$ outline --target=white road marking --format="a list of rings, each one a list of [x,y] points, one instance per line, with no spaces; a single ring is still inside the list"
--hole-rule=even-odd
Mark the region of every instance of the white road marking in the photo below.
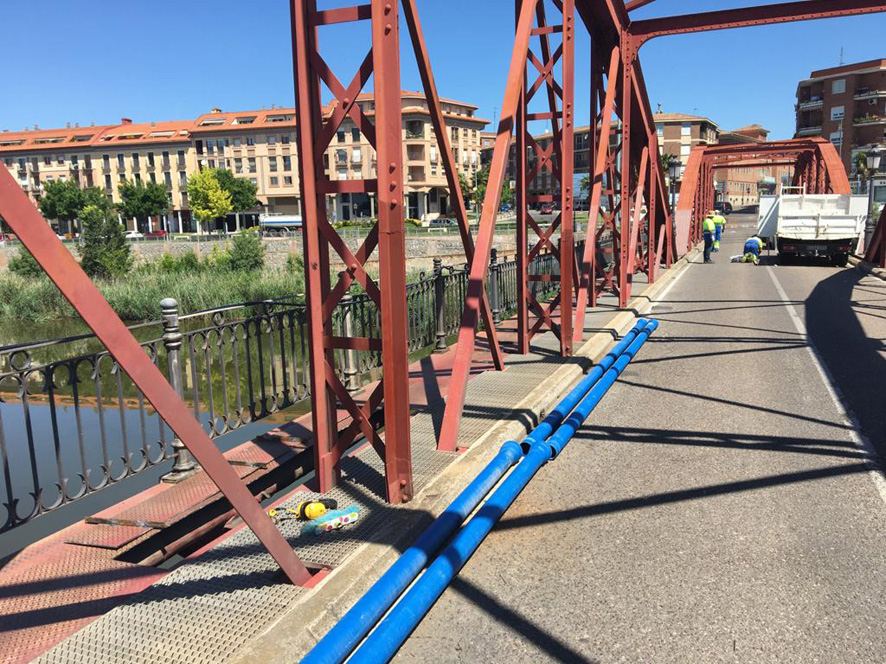
[[[684,267],[672,280],[658,296],[655,302],[651,304],[649,311],[650,314],[657,305],[663,303],[666,299],[667,296],[677,283],[688,270],[690,265],[694,263],[687,263]]]
[[[867,455],[867,460],[872,466],[869,475],[882,501],[886,504],[886,478],[878,464],[876,451],[861,429],[854,415],[845,407],[842,395],[837,387],[829,370],[822,360],[812,340],[809,336],[804,322],[791,302],[771,267],[767,265],[766,269],[776,288],[798,333],[805,338],[806,347],[810,354],[814,365],[818,371],[824,385],[835,405],[842,421],[848,428],[849,435],[855,446]]]

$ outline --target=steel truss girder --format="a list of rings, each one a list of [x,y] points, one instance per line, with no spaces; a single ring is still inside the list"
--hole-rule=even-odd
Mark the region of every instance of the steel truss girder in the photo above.
[[[632,22],[630,26],[630,33],[639,45],[653,38],[665,36],[790,22],[841,17],[882,12],[886,10],[886,2],[874,0],[801,0],[793,2],[735,9],[665,17]]]
[[[517,111],[516,149],[517,153],[517,265],[518,281],[522,286],[517,301],[518,353],[528,354],[531,339],[546,326],[560,339],[561,356],[567,357],[572,355],[572,318],[574,287],[573,191],[574,149],[574,77],[575,13],[574,0],[562,0],[560,22],[550,22],[546,16],[544,0],[535,0],[536,27],[531,34],[538,37],[542,56],[540,61],[529,47],[527,51],[527,71],[531,64],[537,73],[534,83],[529,87],[526,70]],[[556,258],[560,265],[559,274],[548,277],[560,284],[559,294],[546,305],[539,303],[528,284],[534,277],[528,273],[532,260],[546,250]],[[559,191],[560,212],[546,231],[542,231],[529,209],[530,203],[552,202]],[[542,148],[529,133],[527,126],[529,119],[548,119],[551,123],[551,141],[547,148]],[[551,173],[551,192],[543,195],[530,194],[527,187],[545,169]],[[549,111],[545,113],[530,113],[529,102],[543,87],[546,93]],[[562,41],[559,47],[551,50],[550,34],[561,33]],[[529,169],[526,156],[529,147],[536,154],[536,164]],[[551,240],[557,229],[560,233],[559,246]],[[560,311],[560,324],[553,321],[557,307]],[[518,0],[516,7],[518,15],[522,4]],[[561,62],[559,81],[556,65]],[[533,236],[531,246],[529,240],[530,229]]]
[[[279,565],[289,580],[296,585],[306,585],[312,576],[256,500],[154,363],[62,243],[6,168],[0,168],[0,215],[107,349],[117,363],[156,410],[159,417],[171,428]]]
[[[754,144],[727,146],[699,146],[692,151],[684,176],[677,208],[677,219],[678,229],[683,229],[688,241],[679,243],[681,250],[685,251],[702,239],[701,223],[705,215],[713,206],[714,199],[713,174],[715,170],[725,170],[750,166],[759,167],[794,166],[793,185],[806,187],[807,192],[813,194],[847,194],[851,192],[845,169],[832,143],[820,138],[781,141],[765,146]],[[688,224],[688,234],[684,230]]]
[[[370,4],[317,11],[316,0],[293,0],[293,37],[300,180],[305,222],[303,227],[314,434],[316,482],[321,493],[329,490],[339,481],[341,456],[361,436],[371,443],[385,463],[387,501],[394,503],[408,502],[413,494],[410,434],[410,414],[406,294],[405,217],[403,208],[402,103],[400,81],[399,2],[371,0]],[[442,110],[414,1],[403,0],[404,18],[409,30],[456,213],[467,259],[473,258],[473,245]],[[325,64],[318,50],[317,31],[327,24],[368,20],[372,47],[350,83],[343,86]],[[376,178],[362,180],[331,181],[326,173],[322,158],[340,126],[349,117],[376,151]],[[377,192],[377,222],[358,251],[352,252],[326,218],[326,194]],[[356,280],[380,311],[380,337],[336,336],[332,317],[341,300]],[[382,377],[378,384],[358,401],[344,386],[336,373],[334,351],[338,349],[381,352]],[[480,302],[481,315],[490,332],[490,344],[495,367],[503,369],[503,359],[492,322],[491,310],[484,296]],[[374,124],[355,102],[371,75],[374,81]],[[379,254],[379,284],[369,276],[364,266],[377,247]],[[330,249],[337,254],[346,267],[332,285],[330,274]],[[325,113],[320,98],[320,82],[326,83],[336,100]],[[350,423],[340,432],[337,413],[340,408],[350,417]],[[378,433],[384,426],[384,440]]]

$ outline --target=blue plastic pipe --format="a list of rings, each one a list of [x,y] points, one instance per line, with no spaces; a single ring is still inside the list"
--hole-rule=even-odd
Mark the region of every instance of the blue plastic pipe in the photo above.
[[[650,322],[642,318],[577,385],[560,402],[528,436],[521,443],[524,452],[528,452],[533,443],[545,441],[561,424],[567,416],[594,385],[633,342],[637,336]]]
[[[548,442],[534,442],[527,454],[478,511],[476,515],[461,529],[401,600],[367,638],[349,661],[360,664],[389,662],[394,655],[520,493],[543,465],[558,455],[658,325],[657,321],[652,320],[611,367]]]
[[[353,650],[422,570],[431,558],[502,477],[522,456],[521,448],[513,441],[504,444],[497,455],[472,482],[333,627],[302,660],[302,664],[341,664]],[[647,325],[648,321],[640,320],[636,325],[557,406],[524,440],[522,450],[528,450],[532,443],[546,440],[570,412]]]

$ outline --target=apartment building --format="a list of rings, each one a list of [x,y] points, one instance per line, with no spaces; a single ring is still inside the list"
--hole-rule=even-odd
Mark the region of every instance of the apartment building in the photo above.
[[[718,143],[720,132],[719,126],[709,118],[681,113],[667,113],[657,112],[654,116],[660,152],[679,159],[685,168],[692,149],[698,145],[713,145]]]
[[[273,107],[259,111],[225,112],[217,108],[193,120],[135,124],[125,117],[120,124],[45,130],[37,127],[20,132],[0,131],[0,159],[35,202],[39,200],[46,182],[72,179],[84,186],[101,187],[112,202],[119,202],[118,184],[125,179],[165,184],[170,208],[141,230],[160,228],[175,232],[200,232],[204,230],[191,214],[187,194],[187,177],[203,168],[224,168],[255,183],[261,207],[252,212],[299,214],[300,207],[294,109]],[[448,212],[449,194],[426,101],[421,93],[403,92],[403,138],[406,173],[405,201],[409,217],[430,219]],[[349,118],[341,127],[323,159],[330,179],[375,178],[375,154]],[[470,176],[480,168],[480,133],[489,121],[475,116],[476,106],[452,100],[441,100],[459,171]],[[354,194],[331,195],[328,206],[334,218],[345,221],[356,215],[374,216],[374,197]],[[366,116],[374,116],[372,94],[357,98]]]
[[[417,219],[433,219],[450,212],[451,201],[441,155],[425,97],[419,92],[402,92],[402,137],[404,149],[404,201],[407,217]],[[470,179],[481,167],[481,132],[490,121],[475,116],[476,106],[448,99],[441,99],[442,110],[458,172]],[[328,175],[333,180],[356,180],[376,177],[376,156],[368,141],[351,118],[347,118],[339,129],[324,157]],[[375,198],[368,194],[345,194],[335,195],[331,202],[335,220],[346,221],[360,216],[368,217],[375,216]],[[374,117],[374,102],[371,94],[357,96],[357,104],[368,118]]]
[[[857,152],[883,146],[886,129],[886,60],[873,60],[812,72],[809,78],[798,83],[796,95],[796,137],[821,136],[831,141],[839,151],[850,180],[856,175],[854,159]]]

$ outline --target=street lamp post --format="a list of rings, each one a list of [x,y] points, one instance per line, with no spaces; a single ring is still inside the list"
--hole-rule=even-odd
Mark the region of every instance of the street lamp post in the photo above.
[[[668,170],[669,182],[671,189],[671,213],[674,214],[676,207],[676,182],[682,173],[682,163],[678,160],[671,160],[668,165]]]
[[[873,205],[874,201],[873,192],[873,185],[874,175],[879,171],[882,158],[883,152],[880,148],[875,147],[867,152],[866,159],[868,171],[868,213],[865,231],[865,249],[869,246],[877,222],[873,217]]]

